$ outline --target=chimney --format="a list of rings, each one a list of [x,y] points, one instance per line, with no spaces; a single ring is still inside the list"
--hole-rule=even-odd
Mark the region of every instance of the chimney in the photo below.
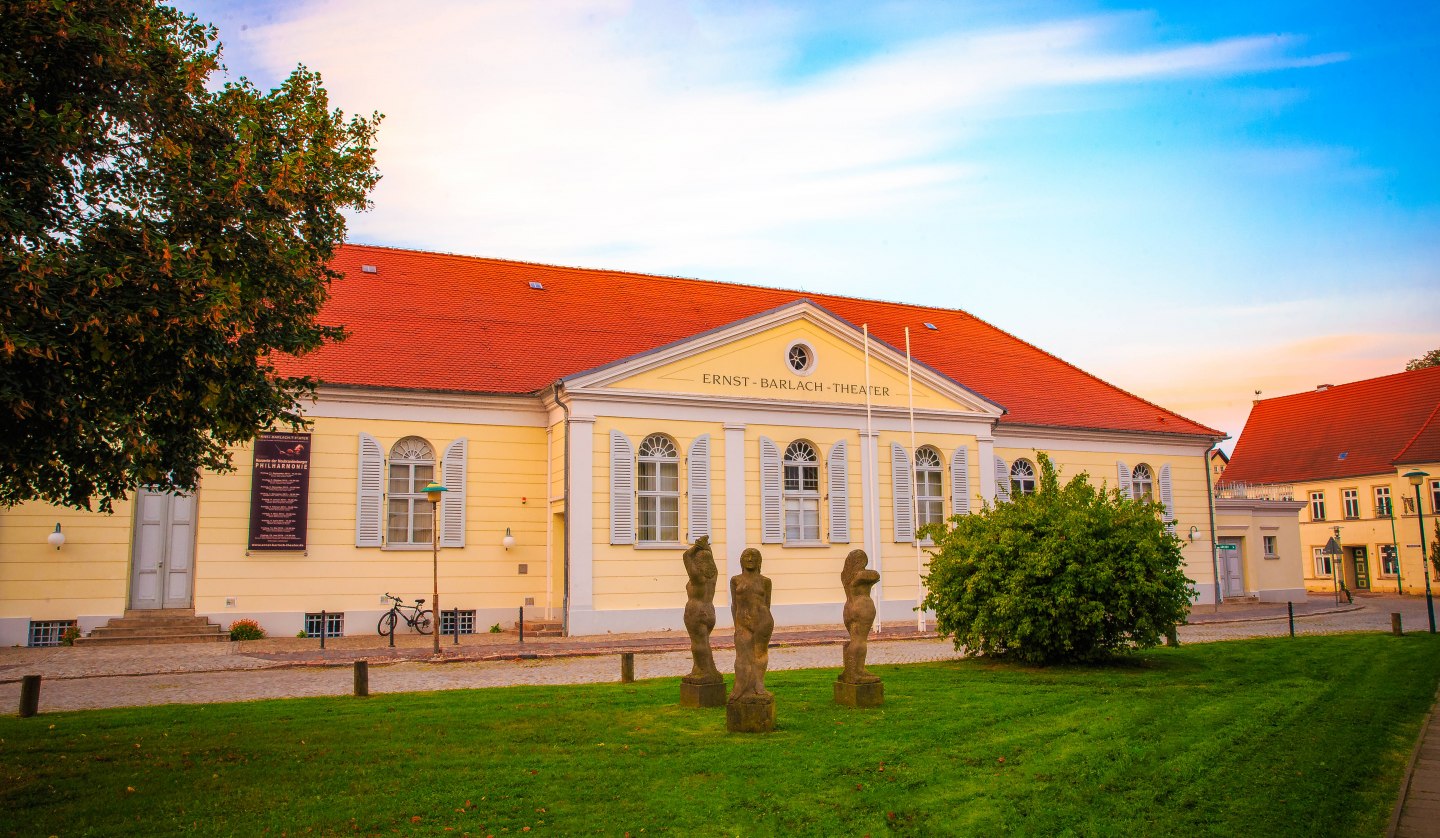
[[[1316,386],[1316,392],[1322,392],[1326,391],[1331,388],[1332,385],[1328,384],[1321,384]]]

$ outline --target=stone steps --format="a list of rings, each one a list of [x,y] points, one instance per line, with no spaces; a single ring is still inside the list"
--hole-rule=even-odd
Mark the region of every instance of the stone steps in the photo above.
[[[524,629],[526,637],[564,637],[562,620],[556,619],[537,619],[533,620],[527,619],[524,625]],[[519,622],[512,624],[511,632],[519,633]]]
[[[77,645],[140,645],[215,642],[228,642],[230,636],[221,626],[211,623],[208,618],[195,615],[193,609],[163,609],[152,611],[127,610],[122,617],[112,618],[106,625],[95,628],[86,636],[76,640]]]

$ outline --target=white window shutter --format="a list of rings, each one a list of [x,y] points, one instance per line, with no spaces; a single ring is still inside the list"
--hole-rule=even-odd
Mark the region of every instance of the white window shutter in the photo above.
[[[1173,506],[1173,497],[1171,471],[1170,464],[1163,464],[1159,473],[1159,484],[1161,501],[1164,507],[1163,517],[1169,531],[1174,535],[1175,529]]]
[[[897,443],[892,443],[892,490],[894,525],[894,543],[912,543],[915,537],[913,489],[913,477],[907,451]]]
[[[962,446],[953,453],[951,464],[952,494],[953,514],[958,515],[968,515],[970,511],[970,499],[968,469],[968,449]]]
[[[441,522],[440,545],[444,547],[465,547],[467,439],[462,438],[454,441],[447,447],[442,462],[442,482],[445,488],[440,504]]]
[[[1118,487],[1124,498],[1132,498],[1131,473],[1126,463],[1122,461],[1117,461],[1117,471]]]
[[[355,545],[359,547],[382,547],[382,520],[384,477],[384,453],[378,441],[372,436],[362,432],[359,436],[359,448]]]
[[[834,544],[846,544],[850,542],[849,503],[848,505],[848,462],[847,457],[848,447],[846,441],[842,439],[833,445],[827,457],[829,508],[829,541]]]
[[[704,434],[693,441],[689,449],[687,459],[688,524],[688,540],[693,541],[701,537],[711,535],[711,477],[710,434]]]
[[[1009,502],[1011,494],[1010,466],[1003,458],[996,456],[994,462],[996,482],[996,502]]]
[[[635,454],[629,439],[618,431],[612,429],[610,451],[610,544],[615,545],[635,544]]]
[[[775,443],[767,437],[759,437],[761,480],[761,517],[762,543],[782,543],[784,533],[782,499],[782,472],[780,451]]]

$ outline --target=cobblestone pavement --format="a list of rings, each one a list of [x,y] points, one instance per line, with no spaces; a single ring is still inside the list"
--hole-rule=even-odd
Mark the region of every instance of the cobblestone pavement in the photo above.
[[[555,685],[619,680],[618,651],[636,649],[636,678],[676,677],[690,671],[689,651],[662,651],[689,647],[684,635],[673,632],[587,639],[552,638],[526,641],[525,654],[554,656],[515,660],[513,637],[468,637],[448,654],[459,659],[443,663],[424,662],[431,644],[428,638],[404,637],[400,651],[415,658],[379,666],[391,650],[375,647],[378,638],[344,638],[331,644],[337,657],[320,660],[314,641],[284,641],[173,646],[91,647],[52,649],[0,649],[0,709],[18,707],[20,674],[42,674],[41,711],[183,703],[209,703],[274,698],[349,694],[353,684],[349,659],[371,658],[371,693],[403,692],[515,685]],[[1389,630],[1391,612],[1401,612],[1406,631],[1427,630],[1424,597],[1358,596],[1354,608],[1336,613],[1331,597],[1307,603],[1296,620],[1297,635]],[[1275,606],[1238,604],[1178,630],[1182,644],[1288,634],[1287,619],[1256,619]],[[771,652],[771,669],[839,667],[839,644],[844,634],[832,628],[818,627],[780,633]],[[887,626],[887,637],[908,632],[912,639],[872,639],[869,661],[878,665],[952,659],[957,656],[950,641],[916,634],[911,627]],[[716,632],[717,663],[724,672],[734,669],[728,636]],[[503,660],[479,659],[499,655]]]

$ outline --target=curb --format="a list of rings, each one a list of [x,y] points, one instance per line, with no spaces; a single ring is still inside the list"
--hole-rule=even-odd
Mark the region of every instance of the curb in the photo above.
[[[1206,620],[1198,622],[1186,623],[1182,625],[1196,626],[1218,625],[1269,621],[1276,620],[1288,620],[1289,614],[1266,617],[1241,617],[1226,619]],[[1364,605],[1355,604],[1342,607],[1337,607],[1294,615],[1297,620],[1305,618],[1358,611],[1366,609]]]

